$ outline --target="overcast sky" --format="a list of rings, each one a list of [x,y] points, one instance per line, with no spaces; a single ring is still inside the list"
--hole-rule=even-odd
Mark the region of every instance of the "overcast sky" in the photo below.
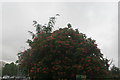
[[[60,28],[60,27],[64,27],[68,24],[66,23],[71,23],[74,29],[78,28],[80,32],[84,33],[89,37],[96,40],[96,42],[104,55],[104,57],[107,57],[108,59],[112,59],[115,61],[113,62],[117,67],[118,63],[118,10],[117,3],[111,2],[86,2],[79,2],[75,3],[75,2],[68,3],[62,2],[64,3],[41,3],[43,2],[35,3],[26,3],[22,2],[24,3],[3,3],[2,6],[2,44],[1,43],[2,47],[2,60],[10,62],[11,61],[16,61],[17,59],[17,53],[20,52],[20,51],[28,48],[28,44],[27,46],[26,41],[27,39],[31,39],[31,37],[28,32],[29,30],[33,31],[35,30],[33,26],[31,25],[33,24],[32,22],[33,20],[37,20],[39,23],[43,24],[47,23],[50,16],[54,16],[57,13],[61,14],[59,15],[61,16],[57,18],[56,28],[55,26],[54,30]]]

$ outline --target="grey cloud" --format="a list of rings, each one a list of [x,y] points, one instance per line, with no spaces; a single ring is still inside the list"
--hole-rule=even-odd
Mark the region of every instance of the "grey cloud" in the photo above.
[[[67,23],[71,23],[73,26],[73,28],[78,28],[81,32],[85,33],[88,37],[91,37],[96,40],[103,54],[109,58],[113,58],[115,60],[114,64],[118,65],[118,56],[117,47],[118,49],[117,43],[118,45],[117,37],[118,33],[117,35],[117,3],[105,3],[107,2],[101,3],[92,3],[86,2],[88,3],[3,3],[2,9],[3,9],[2,15],[3,19],[3,30],[2,28],[3,34],[3,44],[1,45],[5,46],[3,50],[3,58],[4,60],[15,61],[16,59],[16,54],[19,52],[20,48],[20,47],[24,47],[28,48],[27,44],[24,42],[31,36],[26,32],[29,30],[35,30],[32,26],[32,21],[35,20],[36,20],[43,24],[47,22],[50,16],[52,16],[58,13],[61,15],[57,20],[56,26],[54,29],[54,30],[59,28],[57,27],[65,27]],[[10,57],[6,56],[8,55],[12,55]]]

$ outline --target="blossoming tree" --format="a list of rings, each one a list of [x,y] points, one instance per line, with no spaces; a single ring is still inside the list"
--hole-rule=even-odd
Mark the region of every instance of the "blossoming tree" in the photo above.
[[[52,29],[54,26],[56,17],[51,17],[47,25],[43,25],[43,26],[37,23],[37,21],[34,21],[34,25],[36,28],[36,32],[35,34],[29,31],[32,35],[32,40],[28,40],[27,43],[29,43],[30,48],[26,50],[23,52],[18,53],[19,60],[19,64],[22,69],[24,69],[24,72],[32,78],[36,79],[34,80],[46,79],[52,79],[69,78],[74,79],[77,74],[84,75],[85,75],[88,77],[98,77],[105,76],[110,72],[108,71],[109,63],[108,65],[109,60],[105,58],[103,58],[103,55],[100,50],[97,46],[96,42],[90,38],[87,38],[85,34],[81,33],[80,33],[78,29],[73,29],[70,23],[69,25],[68,23],[67,27],[63,28],[59,28],[58,30],[52,31]]]

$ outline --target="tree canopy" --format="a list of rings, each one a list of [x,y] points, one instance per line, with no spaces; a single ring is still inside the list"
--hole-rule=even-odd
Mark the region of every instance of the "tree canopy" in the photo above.
[[[120,68],[119,68],[114,65],[111,67],[111,71],[112,75],[118,75],[120,78]]]
[[[17,65],[12,62],[13,63],[7,64],[9,63],[5,64],[5,65],[2,69],[2,75],[5,76],[3,75],[16,76],[17,74],[17,69],[18,69]]]
[[[29,31],[32,35],[32,40],[29,40],[28,38],[27,42],[29,45],[31,47],[23,52],[18,53],[19,60],[19,64],[24,70],[26,74],[33,78],[40,79],[45,78],[49,79],[49,78],[53,79],[68,78],[75,78],[76,74],[85,75],[88,77],[96,77],[107,76],[109,73],[108,69],[109,67],[109,63],[108,65],[109,60],[107,58],[103,58],[103,55],[100,50],[97,46],[96,41],[90,38],[87,38],[87,36],[79,31],[78,29],[73,29],[71,24],[68,24],[67,27],[63,28],[59,28],[58,30],[52,31],[53,26],[54,28],[55,22],[56,17],[51,17],[47,25],[43,25],[43,26],[37,23],[37,21],[34,21],[34,25],[36,28],[36,32],[35,34],[30,31]]]

